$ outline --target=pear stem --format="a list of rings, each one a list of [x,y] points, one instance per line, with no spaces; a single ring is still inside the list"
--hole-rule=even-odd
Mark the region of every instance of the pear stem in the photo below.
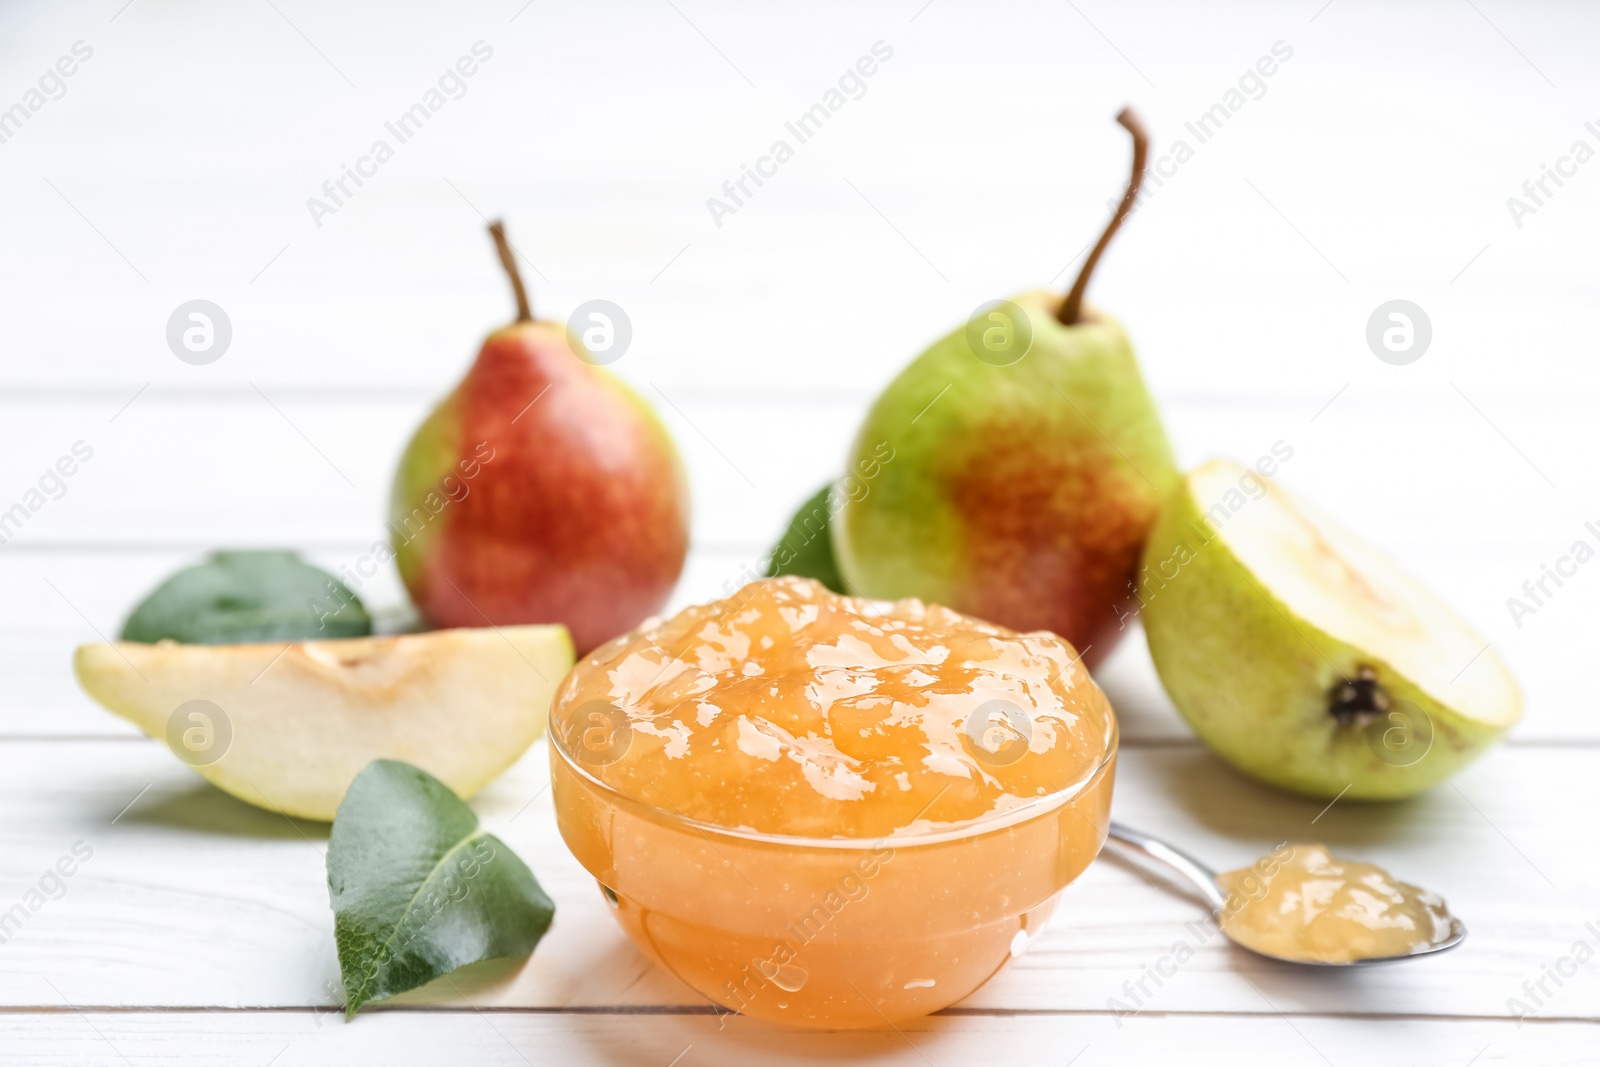
[[[1082,267],[1058,314],[1058,320],[1065,325],[1073,325],[1080,320],[1083,299],[1089,279],[1100,257],[1123,222],[1131,212],[1143,181],[1148,149],[1148,137],[1140,121],[1131,108],[1125,107],[1115,118],[1131,135],[1133,140],[1133,155],[1130,178],[1124,195],[1116,211]]]
[[[517,307],[517,322],[532,322],[533,318],[529,298],[516,263],[513,251],[505,233],[503,221],[496,220],[488,225],[489,231],[494,239],[501,264],[508,275],[514,291]]]

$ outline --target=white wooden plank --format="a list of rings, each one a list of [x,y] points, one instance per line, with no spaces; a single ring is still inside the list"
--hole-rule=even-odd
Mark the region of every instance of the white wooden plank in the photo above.
[[[70,654],[76,644],[116,635],[132,606],[168,573],[202,556],[204,549],[173,546],[148,549],[30,548],[20,543],[0,550],[0,644],[0,736],[102,735],[129,731],[82,696],[69,673]],[[1432,586],[1448,593],[1508,658],[1527,692],[1527,716],[1510,736],[1517,743],[1600,741],[1600,721],[1588,711],[1600,700],[1600,682],[1587,667],[1592,640],[1587,623],[1600,609],[1600,581],[1582,573],[1536,614],[1513,625],[1503,603],[1530,571],[1526,556],[1512,549],[1485,554],[1440,550],[1414,560]],[[1136,623],[1099,674],[1118,711],[1128,741],[1187,739],[1191,734],[1167,701]],[[761,543],[694,548],[668,610],[726,595],[762,562],[767,544]],[[382,567],[356,589],[383,621],[410,616],[404,595],[393,568]],[[359,564],[369,545],[358,541],[345,544],[316,543],[306,555],[335,573]]]
[[[20,1067],[100,1067],[106,1063],[220,1067],[311,1067],[366,1063],[427,1065],[456,1061],[492,1067],[584,1062],[623,1063],[650,1067],[847,1062],[886,1067],[942,1067],[999,1060],[1022,1067],[1103,1067],[1133,1063],[1233,1064],[1264,1067],[1326,1067],[1331,1064],[1409,1067],[1421,1063],[1559,1067],[1591,1063],[1593,1028],[1577,1022],[1518,1027],[1510,1022],[1279,1017],[1265,1012],[1257,1018],[1150,1017],[1119,1021],[1104,1014],[994,1017],[940,1016],[905,1024],[895,1031],[806,1031],[783,1029],[736,1016],[571,1014],[374,1012],[346,1025],[334,1014],[243,1012],[213,1013],[6,1013],[0,1063]]]
[[[1438,959],[1347,974],[1298,970],[1227,948],[1220,935],[1204,937],[1201,908],[1116,860],[1103,859],[1070,889],[1052,924],[1025,957],[964,1003],[975,1010],[1103,1011],[1122,1005],[1152,1012],[1260,1013],[1263,995],[1284,1012],[1498,1017],[1580,939],[1596,947],[1594,903],[1600,865],[1591,849],[1572,847],[1573,821],[1551,813],[1590,811],[1600,802],[1600,780],[1587,772],[1591,751],[1503,748],[1444,788],[1401,806],[1325,805],[1286,796],[1242,779],[1195,746],[1124,749],[1116,790],[1116,817],[1181,843],[1222,868],[1243,865],[1282,841],[1317,839],[1441,891],[1472,929],[1464,947]],[[47,981],[84,1006],[309,1007],[339,1002],[323,855],[327,828],[251,809],[203,784],[153,742],[12,742],[0,746],[0,805],[8,814],[0,863],[0,902],[19,901],[45,870],[81,839],[94,850],[58,900],[48,901],[4,947],[0,1004],[46,1008]],[[554,929],[525,967],[490,969],[470,994],[475,1004],[520,1007],[694,1006],[700,998],[645,962],[616,928],[591,878],[569,856],[554,829],[543,743],[474,802],[486,825],[530,863],[559,906]],[[1549,999],[1544,1016],[1600,1019],[1600,968],[1589,961]],[[1194,955],[1158,988],[1147,983],[1148,968],[1167,970],[1180,940]],[[459,1004],[457,991],[438,983],[407,1001]]]
[[[9,144],[5,191],[20,210],[4,274],[31,311],[17,326],[22,351],[59,353],[61,322],[84,331],[65,359],[24,361],[19,377],[94,381],[125,352],[175,381],[187,373],[161,347],[159,324],[199,286],[237,310],[240,357],[219,376],[270,369],[275,381],[426,379],[443,354],[459,352],[508,307],[472,206],[513,214],[554,309],[605,293],[633,308],[658,353],[705,381],[886,375],[897,356],[982,301],[1051,280],[1100,226],[1123,169],[1125,145],[1108,117],[1124,99],[1140,104],[1163,153],[1279,38],[1296,56],[1140,210],[1096,287],[1102,304],[1129,317],[1165,380],[1232,390],[1231,369],[1247,380],[1314,373],[1336,388],[1344,364],[1387,373],[1366,355],[1360,333],[1370,309],[1402,288],[1435,312],[1441,355],[1488,377],[1515,351],[1539,380],[1597,382],[1592,363],[1564,357],[1591,345],[1585,327],[1594,277],[1579,234],[1592,231],[1598,206],[1574,188],[1518,229],[1504,201],[1582,130],[1582,117],[1549,105],[1548,86],[1488,25],[1423,9],[1308,22],[1260,4],[1200,15],[1179,4],[1090,14],[1122,53],[1072,13],[1046,4],[1009,4],[992,16],[954,6],[912,23],[896,8],[825,5],[815,20],[759,16],[709,3],[698,20],[749,78],[748,83],[669,10],[636,4],[625,17],[551,10],[509,24],[497,10],[449,20],[421,11],[380,28],[325,14],[305,28],[359,87],[349,87],[281,23],[250,13],[179,22],[131,13],[110,36],[76,10],[37,20],[25,39],[42,63],[86,32],[105,42],[69,93]],[[478,35],[498,49],[470,89],[320,229],[304,204]],[[878,38],[897,49],[868,90],[720,229],[704,205]],[[1550,76],[1580,93],[1592,77],[1562,5],[1520,15],[1506,31]],[[998,176],[992,153],[947,150],[956,131],[978,131],[1024,156]],[[145,284],[38,179],[48,173],[151,280]],[[138,75],[151,54],[213,93],[183,94]],[[249,59],[230,63],[200,45],[216,38],[251,42]],[[602,61],[557,42],[605,38],[615,50]],[[1418,96],[1417,85],[1444,87],[1452,107]],[[976,73],[987,93],[948,76],[955,65]],[[146,344],[129,346],[128,323],[139,322]],[[530,117],[527,100],[561,100]],[[105,314],[82,315],[86,293]]]
[[[50,483],[23,525],[2,531],[14,545],[63,541],[196,543],[362,541],[381,534],[393,471],[402,449],[435,398],[425,392],[354,397],[344,392],[169,391],[132,381],[116,392],[98,390],[86,399],[52,392],[0,396],[7,440],[16,443],[0,457],[0,512],[19,502],[79,440],[95,452],[60,488]],[[1228,402],[1183,395],[1163,405],[1179,460],[1187,466],[1221,454],[1251,465],[1280,442],[1294,451],[1278,476],[1352,526],[1415,563],[1462,546],[1512,548],[1523,553],[1528,578],[1586,533],[1584,522],[1600,520],[1600,473],[1580,459],[1591,403],[1576,397],[1553,408],[1544,397],[1483,392],[1468,400],[1448,389],[1396,397],[1336,382],[1314,392],[1252,396],[1247,386]],[[840,473],[872,394],[699,391],[654,376],[640,385],[675,437],[691,476],[696,539],[703,543],[766,544],[814,489]],[[438,395],[448,390],[455,365],[439,376]]]

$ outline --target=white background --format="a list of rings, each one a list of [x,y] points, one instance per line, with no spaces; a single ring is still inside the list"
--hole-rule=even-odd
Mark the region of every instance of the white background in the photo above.
[[[0,953],[0,1062],[305,1064],[368,1062],[806,1062],[844,1055],[881,1063],[1116,1063],[1165,1058],[1272,1063],[1582,1063],[1600,1017],[1600,969],[1585,964],[1522,1026],[1508,1002],[1581,941],[1600,950],[1600,863],[1589,846],[1600,795],[1594,642],[1600,563],[1588,565],[1517,626],[1506,602],[1600,523],[1594,436],[1600,160],[1588,162],[1517,226],[1506,202],[1581,139],[1600,150],[1596,8],[1481,0],[1395,6],[1346,0],[1248,4],[962,3],[739,5],[699,0],[411,5],[114,1],[0,8],[0,110],[81,40],[94,54],[0,149],[1,511],[80,439],[95,455],[0,551],[0,902],[7,908],[77,839],[93,843],[95,858]],[[954,1012],[882,1035],[799,1035],[726,1019],[635,954],[553,832],[539,747],[474,805],[538,872],[560,907],[555,930],[531,960],[342,1024],[318,828],[253,811],[221,795],[77,692],[67,666],[72,645],[116,632],[129,606],[169,570],[217,546],[297,546],[330,567],[354,561],[381,532],[388,481],[404,439],[513,307],[482,223],[503,214],[544,315],[604,297],[627,309],[635,341],[614,369],[658,407],[689,462],[695,502],[693,549],[675,604],[709,598],[759,557],[796,505],[836,472],[864,407],[907,360],[983,302],[1044,284],[1065,288],[1126,175],[1127,141],[1111,116],[1134,103],[1164,155],[1182,138],[1197,150],[1139,209],[1104,260],[1090,297],[1129,328],[1184,465],[1223,453],[1249,462],[1282,439],[1296,450],[1281,476],[1412,566],[1503,650],[1526,689],[1529,710],[1508,741],[1453,782],[1405,805],[1321,807],[1241,780],[1200,748],[1163,698],[1136,634],[1102,673],[1125,727],[1116,814],[1230,867],[1285,839],[1319,838],[1444,892],[1473,930],[1466,947],[1439,960],[1351,975],[1299,974],[1209,943],[1132,1019],[1106,1007],[1177,941],[1194,909],[1109,859],[1089,871],[1031,954]],[[306,205],[480,39],[494,56],[350,201],[316,225]],[[717,226],[705,204],[881,40],[894,57],[743,206]],[[1432,347],[1408,367],[1379,362],[1363,337],[1372,309],[1394,297],[1415,301],[1432,319]],[[166,347],[167,316],[195,297],[225,308],[234,340],[217,363],[191,367]],[[1293,55],[1205,145],[1184,131],[1281,40]],[[374,608],[404,610],[398,582],[386,572],[360,590]]]

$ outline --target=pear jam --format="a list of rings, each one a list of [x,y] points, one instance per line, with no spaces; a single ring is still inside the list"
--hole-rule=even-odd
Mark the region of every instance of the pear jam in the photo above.
[[[1315,962],[1338,963],[1406,955],[1448,941],[1453,933],[1452,919],[1443,899],[1429,891],[1397,880],[1377,866],[1335,858],[1322,844],[1298,844],[1281,848],[1249,868],[1223,873],[1217,880],[1229,897],[1219,921],[1232,940],[1267,955]]]
[[[1070,645],[1048,632],[1021,635],[918,600],[883,602],[838,596],[810,579],[780,578],[751,583],[730,598],[647,623],[585,657],[561,685],[551,709],[552,786],[562,837],[598,881],[623,928],[656,962],[717,1003],[747,1014],[815,1027],[873,1026],[938,1010],[970,993],[1036,937],[1061,892],[1093,859],[1105,839],[1117,730],[1111,708]]]

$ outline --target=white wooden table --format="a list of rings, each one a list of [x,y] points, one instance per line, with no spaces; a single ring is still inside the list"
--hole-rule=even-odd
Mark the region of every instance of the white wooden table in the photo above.
[[[0,309],[7,332],[0,390],[0,511],[81,440],[94,454],[0,551],[0,910],[19,902],[78,841],[94,854],[0,949],[0,1064],[811,1063],[843,1057],[874,1063],[1585,1063],[1600,1057],[1600,951],[1598,564],[1584,566],[1518,626],[1505,602],[1600,524],[1595,438],[1600,162],[1575,165],[1517,220],[1505,203],[1583,140],[1599,148],[1595,11],[1575,3],[1444,2],[1393,9],[1351,0],[1206,5],[893,3],[764,8],[699,0],[647,0],[575,10],[551,4],[341,5],[101,0],[0,10],[0,108],[10,107],[80,40],[93,52],[0,143]],[[694,548],[674,606],[714,596],[760,555],[794,506],[831,474],[871,396],[919,347],[987,300],[1046,283],[1064,286],[1123,178],[1128,146],[1110,118],[1127,101],[1141,109],[1162,154],[1190,145],[1106,258],[1091,295],[1131,329],[1184,463],[1294,446],[1282,476],[1406,561],[1477,623],[1515,665],[1530,703],[1511,738],[1451,783],[1409,803],[1379,806],[1295,800],[1232,774],[1193,739],[1156,684],[1140,635],[1131,635],[1102,674],[1124,726],[1115,814],[1228,867],[1284,839],[1318,839],[1444,892],[1473,932],[1462,950],[1430,962],[1349,974],[1295,973],[1195,934],[1193,907],[1109,858],[1089,870],[1031,953],[961,1006],[895,1033],[798,1033],[718,1014],[634,952],[553,830],[541,745],[473,804],[531,865],[559,904],[554,930],[525,965],[487,965],[343,1023],[323,860],[327,829],[251,809],[222,794],[76,691],[67,664],[74,644],[116,632],[127,609],[164,573],[216,546],[294,546],[330,568],[357,558],[376,537],[398,448],[511,305],[482,224],[500,213],[532,265],[535,306],[557,316],[596,296],[628,309],[636,340],[615,369],[658,405],[687,457],[695,495]],[[881,40],[893,53],[813,138],[718,225],[706,205]],[[493,51],[464,86],[318,225],[306,206],[479,40]],[[1416,301],[1434,324],[1431,349],[1408,367],[1379,362],[1363,339],[1369,313],[1392,297]],[[163,337],[172,309],[198,297],[222,306],[234,332],[224,357],[204,367],[178,361]],[[1185,131],[1281,41],[1292,51],[1203,144]],[[401,610],[399,583],[386,572],[359,590],[371,606]],[[1182,940],[1195,956],[1157,988],[1146,977]]]

